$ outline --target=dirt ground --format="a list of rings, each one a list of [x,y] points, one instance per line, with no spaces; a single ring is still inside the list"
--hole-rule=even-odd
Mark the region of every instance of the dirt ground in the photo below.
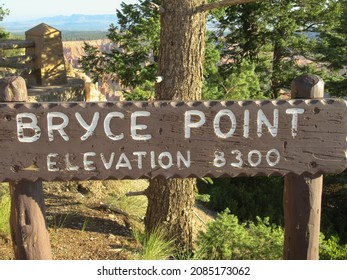
[[[128,191],[141,191],[147,187],[147,181],[143,180],[136,181],[85,182],[75,182],[66,184],[58,183],[44,183],[47,224],[49,229],[53,260],[126,260],[135,258],[141,246],[133,237],[132,230],[133,226],[141,227],[141,216],[145,214],[146,202],[145,196],[133,198],[142,199],[144,203],[140,202],[142,209],[136,211],[136,217],[130,213],[114,207],[109,203],[111,197],[122,199]],[[207,223],[214,218],[205,210],[195,207],[193,225],[196,233],[205,228]],[[0,236],[0,260],[9,260],[14,259],[12,243],[9,237]]]

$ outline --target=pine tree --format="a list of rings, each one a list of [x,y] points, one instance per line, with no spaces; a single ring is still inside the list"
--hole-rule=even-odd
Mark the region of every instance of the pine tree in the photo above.
[[[110,37],[115,43],[118,51],[112,51],[112,55],[100,53],[93,57],[88,67],[95,65],[107,73],[119,75],[124,83],[135,87],[147,80],[154,73],[146,67],[155,65],[151,60],[148,64],[148,54],[152,52],[157,66],[156,77],[160,77],[160,82],[155,84],[155,98],[159,100],[194,100],[202,98],[203,67],[205,48],[206,20],[209,9],[238,4],[241,1],[219,1],[208,4],[208,0],[168,0],[158,1],[147,1],[140,1],[138,5],[128,5],[122,4],[122,13],[118,12],[120,30],[111,27]],[[191,250],[193,244],[192,233],[192,210],[195,200],[195,179],[171,179],[167,180],[160,178],[151,180],[149,188],[145,192],[148,199],[148,206],[145,221],[146,231],[150,232],[159,226],[164,228],[169,238],[175,238],[177,242],[177,249]],[[151,17],[146,16],[152,9],[160,15],[160,32],[156,36],[149,31],[156,31],[156,24],[151,21]],[[149,43],[150,35],[160,39],[158,61],[156,57],[157,45]],[[254,0],[243,0],[242,2],[250,2]],[[216,56],[211,54],[212,61]],[[92,62],[96,58],[96,63]]]
[[[113,47],[110,52],[104,52],[98,51],[96,47],[86,44],[84,48],[86,55],[80,59],[80,61],[85,72],[90,75],[95,82],[107,78],[121,83],[126,95],[133,99],[144,99],[148,98],[151,92],[154,92],[154,87],[158,54],[159,50],[159,30],[160,26],[159,17],[159,13],[151,6],[161,1],[140,0],[138,4],[121,4],[121,10],[117,10],[118,25],[111,24],[107,36],[113,43]],[[140,94],[131,97],[129,94],[136,88]],[[147,90],[149,86],[151,90]]]

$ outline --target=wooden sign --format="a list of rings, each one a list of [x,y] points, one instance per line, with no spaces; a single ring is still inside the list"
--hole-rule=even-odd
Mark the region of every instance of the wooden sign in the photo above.
[[[167,178],[174,177],[223,177],[269,175],[334,173],[343,172],[346,168],[347,109],[345,100],[329,99],[325,100],[227,101],[167,102],[71,103],[0,103],[0,181],[41,180],[47,181],[60,180],[88,180],[152,178],[159,176]]]

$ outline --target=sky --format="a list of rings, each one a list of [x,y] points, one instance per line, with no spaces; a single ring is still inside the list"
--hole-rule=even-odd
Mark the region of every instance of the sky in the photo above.
[[[129,4],[139,2],[136,0],[0,0],[0,5],[10,10],[10,15],[6,16],[3,21],[6,22],[33,19],[44,17],[56,16],[60,15],[83,14],[93,15],[100,14],[115,14],[116,10],[120,8],[121,1]]]

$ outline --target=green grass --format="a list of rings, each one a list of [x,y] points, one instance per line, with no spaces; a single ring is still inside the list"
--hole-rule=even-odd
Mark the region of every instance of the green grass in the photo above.
[[[64,227],[68,217],[69,217],[70,213],[66,213],[66,214],[53,215],[50,222],[50,226],[51,228],[57,230],[55,229],[60,229]]]
[[[135,255],[135,259],[144,260],[166,260],[171,259],[175,252],[174,250],[175,239],[168,239],[166,236],[165,231],[158,227],[149,234],[146,234],[139,231],[133,231],[134,238],[142,245],[142,247],[139,253]]]
[[[10,234],[10,223],[9,221],[10,217],[10,213],[11,201],[9,192],[8,185],[4,184],[1,184],[0,187],[0,235],[5,236],[9,236]]]
[[[148,182],[144,180],[126,180],[118,182],[118,188],[113,188],[113,191],[109,195],[105,202],[111,209],[115,208],[124,212],[128,214],[129,221],[133,228],[137,228],[138,230],[143,229],[143,222],[145,215],[148,201],[146,195],[131,196],[127,196],[127,193],[134,192],[140,192],[147,188]],[[107,188],[107,181],[105,187]],[[108,183],[111,184],[111,182]]]

